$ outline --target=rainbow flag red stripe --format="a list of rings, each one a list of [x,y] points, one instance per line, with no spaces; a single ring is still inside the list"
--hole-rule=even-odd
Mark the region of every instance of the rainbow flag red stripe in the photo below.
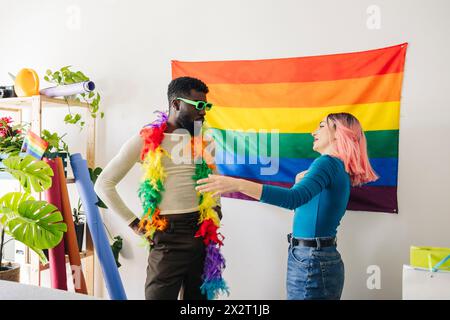
[[[192,62],[172,61],[172,77],[191,76],[203,80],[211,90],[207,99],[215,105],[207,115],[207,121],[213,129],[218,149],[216,153],[217,167],[220,173],[287,187],[292,186],[296,173],[307,169],[318,154],[312,150],[312,132],[323,117],[332,112],[348,112],[354,114],[360,121],[366,134],[370,161],[375,170],[380,176],[379,180],[362,187],[352,188],[348,209],[365,211],[398,212],[397,193],[399,124],[402,82],[407,44],[402,44],[370,51],[306,57],[275,59],[226,61]],[[263,174],[261,169],[276,156],[279,161],[279,170],[272,175]],[[230,194],[231,197],[248,199],[241,194]],[[278,155],[272,152],[277,149]],[[253,157],[256,161],[248,161]]]

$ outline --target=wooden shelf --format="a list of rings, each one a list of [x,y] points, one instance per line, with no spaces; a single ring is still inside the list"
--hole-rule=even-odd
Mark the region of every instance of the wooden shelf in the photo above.
[[[42,95],[37,95],[29,97],[24,97],[4,98],[0,99],[0,110],[6,110],[17,111],[18,109],[31,108],[34,102],[41,101],[43,107],[56,107],[60,108],[62,106],[78,107],[85,108],[90,108],[88,103],[79,102],[75,100],[66,100],[62,98],[55,98],[49,97]]]
[[[75,178],[71,177],[67,177],[66,179],[66,183],[68,184],[72,184],[75,183]]]
[[[39,136],[42,130],[42,110],[46,108],[61,108],[69,106],[89,109],[89,104],[73,100],[61,98],[53,98],[42,95],[28,97],[0,98],[0,110],[4,110],[16,113],[17,121],[22,122],[22,111],[30,111],[31,125],[31,130]],[[86,283],[89,295],[94,295],[94,260],[95,256],[92,238],[89,230],[89,226],[86,225],[86,251],[82,252],[83,264],[86,270],[85,275]],[[95,168],[95,151],[96,129],[96,119],[89,116],[86,119],[87,140],[86,149],[86,158],[88,167]],[[48,267],[42,266],[37,255],[28,248],[26,248],[25,257],[27,264],[31,264],[30,284],[41,286],[41,271]],[[67,177],[67,184],[73,184],[75,181],[74,177]],[[41,199],[41,193],[37,193],[36,199]]]
[[[83,250],[85,251],[81,251],[80,254],[81,259],[87,258],[93,256],[94,252],[91,250]],[[46,265],[44,265],[40,263],[39,266],[39,270],[42,271],[49,269],[50,265],[48,262]],[[66,257],[66,263],[70,263],[68,255],[66,253],[65,259]]]

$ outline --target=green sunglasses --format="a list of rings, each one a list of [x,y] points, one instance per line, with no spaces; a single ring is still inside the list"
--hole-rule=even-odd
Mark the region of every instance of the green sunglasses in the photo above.
[[[208,103],[204,101],[195,101],[183,98],[176,98],[176,100],[180,100],[184,102],[189,104],[194,105],[197,110],[204,110],[208,111],[212,108],[213,104],[212,103]]]

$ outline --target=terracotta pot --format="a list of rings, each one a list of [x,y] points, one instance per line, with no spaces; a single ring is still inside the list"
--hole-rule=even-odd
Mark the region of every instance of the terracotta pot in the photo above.
[[[8,262],[9,263],[2,263],[0,273],[0,280],[12,281],[16,282],[20,282],[20,265],[21,264]],[[3,269],[6,268],[6,270]]]

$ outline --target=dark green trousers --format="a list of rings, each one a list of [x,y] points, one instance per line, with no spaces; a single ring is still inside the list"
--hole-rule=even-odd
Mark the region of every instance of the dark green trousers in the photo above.
[[[148,258],[147,277],[145,285],[145,298],[148,300],[175,300],[179,297],[184,300],[206,300],[206,296],[201,293],[200,287],[203,282],[201,277],[203,273],[205,254],[205,247],[202,237],[195,238],[194,236],[198,228],[198,224],[199,212],[182,214],[168,215],[163,216],[168,220],[168,228],[164,231],[156,231],[154,237]]]

